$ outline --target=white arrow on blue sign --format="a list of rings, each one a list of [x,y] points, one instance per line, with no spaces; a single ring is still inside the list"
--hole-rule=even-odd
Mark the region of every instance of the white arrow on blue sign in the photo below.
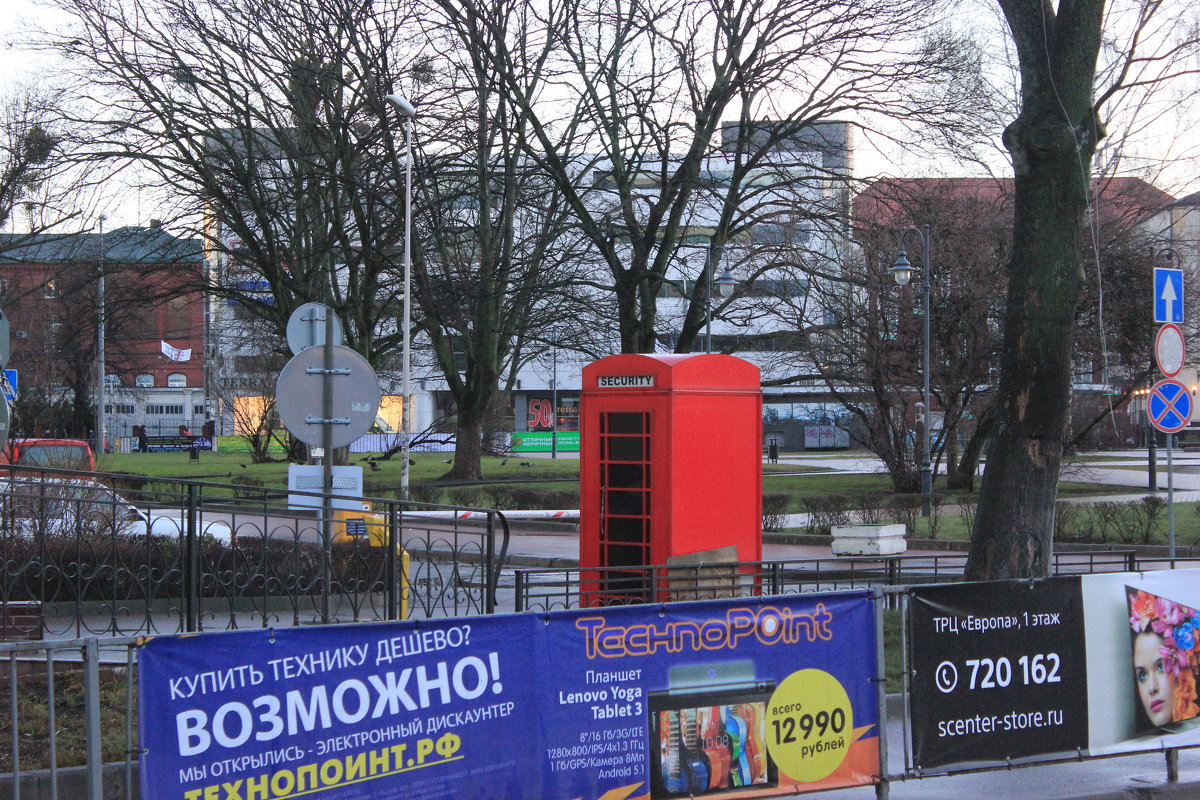
[[[1154,321],[1161,323],[1178,323],[1183,322],[1184,314],[1183,273],[1182,269],[1162,268],[1154,268]]]
[[[15,369],[4,369],[3,374],[4,378],[3,391],[4,396],[10,403],[14,402],[18,391],[18,371]]]
[[[1176,380],[1167,379],[1158,382],[1151,388],[1147,402],[1147,411],[1151,424],[1160,431],[1167,433],[1175,433],[1188,426],[1192,416],[1192,395],[1184,384]]]

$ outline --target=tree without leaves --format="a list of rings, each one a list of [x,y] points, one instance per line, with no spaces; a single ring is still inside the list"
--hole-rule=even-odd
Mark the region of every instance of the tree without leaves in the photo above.
[[[430,25],[431,49],[442,55],[424,60],[414,88],[423,97],[416,126],[420,133],[419,159],[414,167],[420,234],[414,238],[414,298],[422,309],[423,328],[454,405],[456,442],[453,466],[445,477],[462,480],[481,477],[481,452],[494,429],[498,409],[515,382],[516,370],[534,342],[548,338],[548,329],[581,314],[586,308],[561,291],[580,248],[566,223],[566,210],[553,186],[534,170],[521,149],[527,122],[506,97],[494,91],[487,62],[481,58],[491,29],[448,31],[437,25]],[[494,21],[504,28],[507,18]]]
[[[497,4],[444,0],[439,7],[464,30],[492,28],[486,53],[497,87],[528,120],[527,155],[554,181],[608,274],[598,287],[611,294],[616,308],[620,346],[623,352],[653,352],[656,338],[657,298],[683,238],[700,227],[710,241],[705,270],[718,263],[738,224],[733,212],[746,206],[744,194],[760,166],[785,143],[820,120],[856,115],[941,121],[949,131],[962,117],[961,94],[918,94],[910,89],[954,73],[957,87],[969,85],[968,59],[956,41],[935,36],[930,3],[918,2],[694,2],[612,4],[604,0],[569,0],[544,6],[511,8],[525,23],[520,37],[507,36],[495,23]],[[688,350],[699,328],[702,296],[696,289],[677,349]],[[706,181],[703,170],[716,154],[734,163],[729,181]],[[925,44],[907,51],[896,43],[923,39]],[[699,203],[706,208],[700,226],[693,216]],[[692,286],[704,284],[702,268]]]
[[[392,283],[402,231],[396,151],[384,101],[404,13],[391,4],[335,2],[314,5],[286,0],[257,0],[234,4],[166,0],[112,4],[91,0],[58,0],[56,4],[75,18],[76,28],[45,37],[88,78],[77,84],[88,91],[93,115],[83,120],[93,135],[89,158],[136,163],[161,186],[168,186],[177,208],[175,225],[201,235],[226,264],[203,288],[220,298],[232,298],[272,326],[277,338],[263,347],[281,348],[286,321],[293,310],[307,301],[328,303],[343,322],[347,345],[377,364],[398,347],[402,337],[394,323],[398,305]],[[239,280],[267,280],[268,293],[247,292]]]

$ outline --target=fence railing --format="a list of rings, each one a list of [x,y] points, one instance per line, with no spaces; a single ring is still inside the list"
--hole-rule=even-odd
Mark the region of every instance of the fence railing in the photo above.
[[[8,466],[0,468],[0,639],[76,638],[91,634],[115,636],[424,617],[492,613],[509,537],[507,522],[500,512],[371,498],[371,511],[335,508],[326,514],[319,494],[268,490],[251,486],[122,475],[40,471]],[[475,520],[457,518],[465,511],[478,512]]]
[[[4,698],[0,705],[0,725],[6,740],[0,748],[0,796],[13,799],[49,800],[82,798],[112,800],[137,797],[135,772],[137,761],[135,639],[91,638],[45,642],[0,642],[0,683]]]
[[[775,561],[587,568],[576,567],[515,569],[514,573],[514,605],[516,611],[542,611],[598,606],[799,593],[961,581],[968,557],[963,552],[937,555],[908,555],[860,559],[832,558]],[[1056,553],[1053,560],[1055,574],[1135,571],[1142,568],[1134,550]],[[1169,559],[1145,559],[1149,569],[1169,568]]]

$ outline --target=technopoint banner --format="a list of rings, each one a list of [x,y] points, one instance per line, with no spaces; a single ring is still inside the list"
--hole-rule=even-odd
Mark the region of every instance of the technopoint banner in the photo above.
[[[910,592],[910,646],[913,765],[916,769],[1038,760],[1057,755],[1102,755],[1200,744],[1196,685],[1200,667],[1200,570],[1056,577],[1044,580],[959,584],[916,589]]]
[[[872,782],[879,768],[874,602],[866,592],[651,605],[411,623],[388,623],[153,638],[138,651],[141,797],[198,800],[245,798],[561,798],[643,800],[692,796],[765,797]]]

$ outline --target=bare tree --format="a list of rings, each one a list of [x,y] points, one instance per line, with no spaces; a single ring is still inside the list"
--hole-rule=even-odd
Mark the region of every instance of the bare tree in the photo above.
[[[787,164],[788,144],[822,120],[885,115],[943,123],[948,131],[961,121],[972,81],[973,52],[939,30],[931,2],[815,2],[804,0],[734,2],[569,0],[544,6],[499,1],[445,0],[437,4],[460,31],[489,31],[484,55],[498,89],[527,120],[526,154],[553,180],[603,266],[592,281],[614,301],[621,351],[648,352],[655,350],[658,298],[671,266],[680,264],[678,248],[687,236],[703,235],[710,252],[693,268],[692,299],[677,349],[687,350],[702,324],[704,273],[722,262],[725,249],[747,216],[779,213],[756,203],[751,186],[764,170],[784,169],[791,177],[803,169],[813,180],[842,180],[795,152]],[[913,89],[941,78],[956,90],[924,93]],[[501,18],[521,22],[504,29]]]
[[[414,298],[422,311],[422,328],[454,405],[455,455],[448,479],[479,479],[482,457],[495,412],[513,386],[518,365],[529,357],[530,345],[546,339],[548,329],[587,310],[584,304],[565,291],[580,256],[579,238],[567,226],[568,211],[553,183],[539,174],[522,151],[528,121],[508,98],[493,89],[489,65],[482,55],[489,47],[490,28],[469,31],[428,26],[432,49],[441,55],[422,61],[413,88],[421,96],[418,214],[420,236],[415,240]]]
[[[42,34],[85,79],[75,82],[92,102],[84,119],[91,137],[90,159],[135,164],[157,190],[166,187],[174,210],[174,226],[204,237],[214,261],[222,259],[223,268],[209,272],[205,289],[218,297],[234,298],[282,334],[291,311],[307,301],[329,304],[344,324],[347,344],[375,364],[398,347],[402,336],[395,323],[399,301],[391,281],[403,225],[397,152],[383,97],[390,87],[405,12],[395,3],[332,2],[315,5],[287,0],[252,0],[235,4],[178,0],[142,0],[118,4],[89,0],[56,0],[76,21],[70,29]]]

